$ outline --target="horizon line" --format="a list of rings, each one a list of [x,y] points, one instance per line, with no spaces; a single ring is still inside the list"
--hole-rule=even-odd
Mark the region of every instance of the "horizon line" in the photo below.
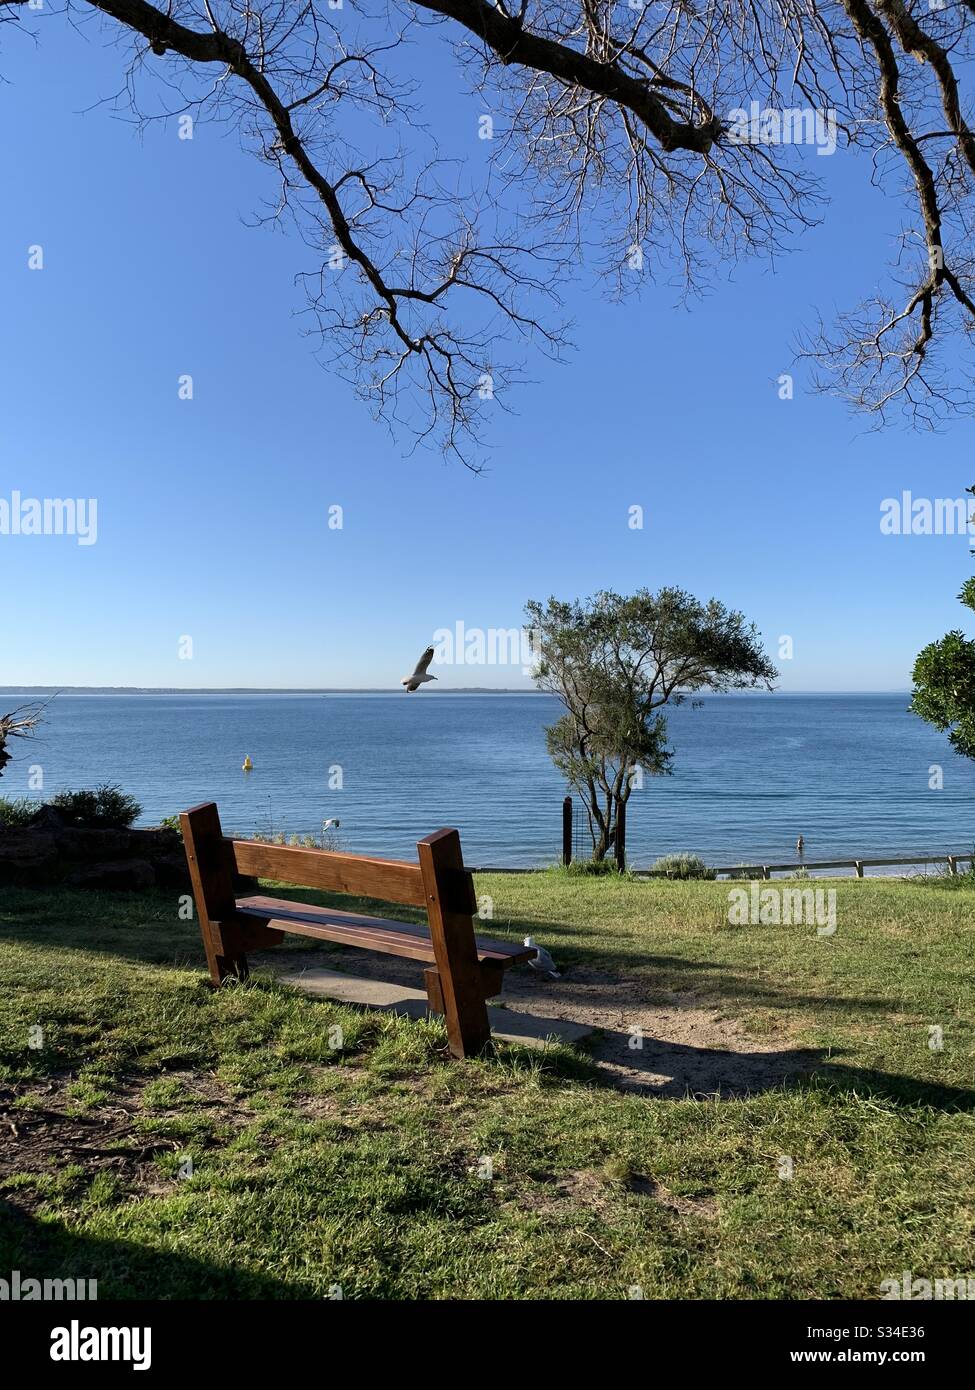
[[[25,685],[0,685],[0,694],[52,695],[77,693],[104,694],[286,694],[304,695],[325,694],[384,694],[401,693],[397,687],[257,687],[242,686],[222,687],[163,687],[95,685]],[[762,691],[758,688],[735,691],[713,691],[687,692],[686,698],[701,698],[705,696],[763,694],[785,696],[813,695],[912,694],[910,687],[877,689],[826,689]],[[458,687],[440,686],[438,690],[429,693],[525,694],[542,695],[551,693],[532,687]]]

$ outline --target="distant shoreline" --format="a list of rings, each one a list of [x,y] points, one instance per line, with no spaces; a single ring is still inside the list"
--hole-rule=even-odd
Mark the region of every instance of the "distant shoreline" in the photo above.
[[[12,686],[0,686],[0,695],[34,698],[62,695],[113,695],[117,696],[160,695],[352,695],[403,693],[396,687],[316,687],[312,688],[262,687],[181,687],[75,686]],[[705,691],[686,698],[742,698],[755,695],[788,698],[808,698],[812,697],[901,695],[909,698],[912,692],[908,689],[854,690],[772,691],[753,690],[721,693]],[[434,694],[521,695],[541,696],[549,693],[535,688],[461,687],[442,686],[424,692],[425,699]]]
[[[305,688],[237,687],[90,687],[89,686],[0,686],[0,695],[24,695],[33,697],[76,694],[135,695],[258,695],[379,694],[402,693],[398,687],[327,687]],[[533,688],[464,687],[443,687],[441,693],[504,694],[524,694],[533,695],[546,693]]]
[[[288,695],[381,694],[401,693],[397,687],[170,687],[0,685],[0,696],[15,696],[38,697],[64,695]],[[863,690],[763,691],[758,689],[723,693],[704,691],[686,698],[738,698],[756,695],[793,698],[804,697],[900,695],[911,697],[911,689]],[[429,689],[423,694],[544,695],[549,693],[532,687],[457,687],[441,686],[437,689]]]

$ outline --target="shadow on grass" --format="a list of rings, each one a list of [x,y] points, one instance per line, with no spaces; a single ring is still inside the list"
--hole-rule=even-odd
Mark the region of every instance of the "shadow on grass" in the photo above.
[[[895,1103],[954,1111],[975,1109],[975,1091],[837,1063],[835,1046],[827,1062],[822,1050],[798,1049],[769,1052],[728,1051],[648,1038],[641,1053],[629,1050],[630,1033],[600,1026],[599,1062],[615,1051],[626,1064],[625,1087],[670,1098],[717,1095],[730,1100],[787,1085],[869,1095]],[[66,892],[0,888],[0,936],[47,950],[99,952],[147,964],[177,964],[203,972],[203,955],[195,923],[177,919],[178,894],[165,889],[135,894]],[[749,977],[750,965],[737,970],[724,963],[613,948],[611,972],[604,950],[576,947],[567,977],[570,983],[576,971],[585,972],[586,1002],[620,1015],[619,978],[630,965],[645,986],[644,1004],[651,1005],[684,990],[703,1004],[720,1006],[722,1002],[777,1008],[811,1007],[827,1015],[869,1011],[889,1013],[890,999],[798,994]],[[569,1051],[564,1058],[552,1057],[546,1069],[553,1075],[618,1089],[620,1076]],[[286,894],[298,901],[341,905],[348,909],[382,914],[390,909],[378,902],[289,887]],[[583,928],[533,919],[527,925],[535,934],[587,939]],[[271,954],[310,953],[307,939],[295,938]],[[515,938],[525,933],[515,918],[503,929],[492,923],[490,932]],[[405,920],[424,921],[423,914],[403,908],[393,910]],[[343,950],[353,968],[365,953]],[[665,977],[665,984],[654,987],[653,972]]]
[[[13,1270],[19,1271],[21,1278],[97,1280],[97,1299],[196,1300],[305,1299],[322,1296],[305,1287],[246,1270],[215,1266],[189,1257],[125,1241],[100,1239],[73,1233],[56,1221],[41,1221],[0,1199],[0,1267],[8,1281]]]
[[[630,1033],[602,1030],[592,1044],[595,1063],[588,1080],[600,1086],[659,1098],[733,1101],[779,1089],[817,1091],[886,1102],[901,1107],[922,1107],[946,1112],[975,1111],[975,1090],[921,1080],[910,1076],[848,1065],[835,1059],[845,1054],[835,1049],[800,1048],[753,1052],[709,1048],[645,1037],[641,1051],[629,1050]],[[625,1058],[625,1074],[613,1069],[613,1060]]]
[[[931,1082],[899,1074],[829,1062],[818,1065],[814,1075],[803,1078],[800,1083],[803,1089],[820,1092],[837,1093],[845,1097],[856,1096],[863,1100],[882,1100],[899,1106],[930,1109],[946,1112],[966,1112],[975,1110],[975,1090]],[[834,1047],[832,1057],[838,1055]]]
[[[834,994],[801,993],[755,977],[755,965],[750,961],[737,968],[722,961],[661,954],[638,947],[628,948],[619,940],[607,951],[605,934],[593,944],[592,932],[586,927],[536,917],[474,924],[480,934],[521,942],[527,934],[548,943],[569,981],[580,968],[594,973],[586,975],[587,997],[594,1003],[612,1010],[619,1007],[619,981],[621,976],[638,977],[645,988],[646,1003],[668,1003],[673,993],[688,992],[707,1002],[787,1008],[813,1008],[819,1012],[841,1016],[852,1012],[890,1013],[890,998],[880,995],[838,996]],[[287,887],[287,897],[310,904],[332,906],[378,916],[387,915],[425,924],[425,913],[401,907],[394,908],[372,899],[353,899],[316,890]],[[555,944],[568,938],[573,942],[568,952],[560,952]],[[351,961],[362,956],[359,951],[341,951]],[[324,944],[323,952],[336,949]]]
[[[179,920],[177,891],[157,889],[142,893],[65,892],[2,888],[0,892],[0,939],[15,939],[43,949],[79,949],[100,952],[144,963],[206,969],[196,921]],[[542,938],[580,937],[567,962],[568,974],[581,967],[601,973],[602,980],[586,979],[592,1000],[609,1008],[618,1006],[617,983],[622,974],[641,976],[647,987],[646,1002],[663,1002],[669,993],[687,991],[709,1001],[788,1008],[805,1007],[840,1015],[855,1011],[889,1012],[890,999],[877,996],[842,997],[826,994],[800,994],[754,978],[752,964],[736,970],[721,961],[690,959],[615,946],[610,954],[598,946],[586,949],[587,931],[562,922],[512,919],[509,924],[490,923],[490,934],[519,941],[529,932]],[[425,923],[423,912],[364,899],[287,886],[287,896],[297,901]],[[306,953],[315,949],[305,937],[286,937],[273,954]],[[362,958],[362,951],[348,950],[349,959]]]

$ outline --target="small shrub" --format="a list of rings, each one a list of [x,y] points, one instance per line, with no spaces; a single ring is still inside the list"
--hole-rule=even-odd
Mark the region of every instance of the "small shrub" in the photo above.
[[[115,784],[102,784],[96,788],[59,792],[52,798],[51,804],[63,813],[69,823],[78,827],[124,829],[129,828],[142,812],[142,806]]]
[[[709,868],[699,856],[687,853],[677,853],[661,857],[651,867],[651,871],[667,878],[680,880],[699,879],[713,880],[716,876],[714,870]]]
[[[180,819],[178,815],[163,817],[160,821],[160,827],[174,831],[182,840],[182,829]]]
[[[332,830],[323,830],[319,835],[294,833],[250,831],[237,836],[269,845],[339,851],[342,847],[342,843]]]
[[[584,860],[572,860],[568,866],[562,865],[556,866],[556,872],[571,877],[604,876],[620,873],[614,860],[610,859],[598,860],[586,859]]]
[[[0,797],[0,827],[12,829],[24,827],[36,813],[40,806],[39,802],[28,797],[16,798]]]
[[[932,872],[908,875],[904,880],[913,884],[921,884],[954,890],[975,888],[975,860],[970,860],[967,868],[952,874],[947,864],[943,866],[939,866]]]

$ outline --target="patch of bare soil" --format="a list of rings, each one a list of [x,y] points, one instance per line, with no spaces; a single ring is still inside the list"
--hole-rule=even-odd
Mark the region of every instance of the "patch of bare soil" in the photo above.
[[[589,1170],[581,1170],[550,1178],[526,1197],[520,1198],[520,1204],[532,1210],[543,1211],[556,1210],[561,1203],[568,1202],[575,1207],[585,1207],[601,1213],[609,1211],[613,1203],[614,1188],[626,1190],[636,1196],[652,1200],[680,1217],[695,1216],[713,1219],[718,1213],[717,1203],[709,1197],[684,1197],[671,1193],[664,1185],[644,1175],[633,1175],[622,1184],[614,1184],[603,1175]]]
[[[665,1186],[650,1178],[640,1175],[634,1175],[627,1184],[632,1192],[656,1201],[679,1216],[693,1215],[713,1219],[718,1215],[718,1204],[713,1198],[680,1196],[669,1191]]]
[[[557,980],[548,980],[527,969],[508,972],[503,999],[510,1008],[581,1023],[599,1031],[586,1048],[608,1080],[625,1089],[634,1089],[671,1097],[730,1098],[776,1087],[789,1078],[810,1070],[815,1063],[816,1053],[777,1047],[750,1035],[741,1023],[689,992],[651,995],[645,980],[578,968]]]
[[[607,1213],[612,1205],[611,1192],[606,1180],[596,1173],[586,1169],[557,1176],[536,1176],[536,1186],[526,1193],[519,1194],[518,1205],[524,1209],[540,1213],[556,1211],[566,1201],[576,1208],[586,1208],[601,1214]]]
[[[132,1198],[168,1192],[175,1184],[161,1175],[155,1161],[161,1154],[183,1151],[184,1143],[162,1135],[139,1132],[135,1117],[150,1113],[157,1120],[180,1112],[157,1107],[143,1109],[141,1093],[149,1078],[118,1083],[110,1101],[81,1109],[67,1090],[73,1078],[66,1076],[44,1082],[0,1087],[0,1189],[7,1204],[29,1212],[42,1203],[45,1197],[33,1186],[5,1188],[4,1179],[17,1175],[52,1175],[71,1165],[82,1165],[88,1180],[102,1171],[115,1175]],[[209,1078],[187,1073],[170,1073],[168,1079],[180,1080],[189,1093],[188,1105],[227,1106],[227,1099]]]
[[[770,1044],[749,1034],[741,1024],[704,999],[689,993],[662,995],[639,977],[623,977],[579,967],[557,980],[546,979],[525,966],[507,971],[503,993],[488,1004],[544,1018],[565,1020],[591,1027],[595,1034],[582,1044],[607,1082],[623,1089],[671,1097],[730,1099],[777,1087],[787,1080],[809,1073],[821,1059],[816,1051]],[[422,988],[422,976],[415,962],[338,948],[262,955],[260,963],[280,973],[320,968]]]

